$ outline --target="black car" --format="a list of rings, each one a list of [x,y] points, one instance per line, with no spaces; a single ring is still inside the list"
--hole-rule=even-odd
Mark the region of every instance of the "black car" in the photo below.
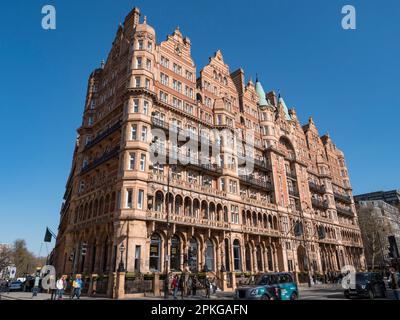
[[[364,273],[356,273],[355,278],[355,286],[350,284],[350,287],[344,291],[344,294],[347,299],[354,297],[362,297],[372,299],[376,297],[386,298],[386,288],[384,280],[380,273],[370,272],[366,272]]]

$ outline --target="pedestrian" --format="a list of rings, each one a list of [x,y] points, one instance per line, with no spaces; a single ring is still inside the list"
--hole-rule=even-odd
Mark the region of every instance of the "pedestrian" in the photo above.
[[[390,287],[393,291],[394,296],[395,300],[400,300],[399,287],[399,279],[397,274],[395,268],[391,267],[390,270]]]
[[[34,285],[32,291],[32,298],[36,297],[38,295],[39,289],[40,279],[39,274],[37,274],[34,281]]]
[[[56,298],[57,300],[61,300],[63,299],[64,291],[66,288],[67,283],[65,279],[65,276],[63,276],[57,281],[56,285],[57,289]]]
[[[192,295],[195,296],[196,296],[197,292],[197,278],[198,277],[194,276],[192,282]]]
[[[190,297],[192,293],[193,287],[192,288],[193,284],[193,280],[191,276],[188,278],[187,285],[187,293],[188,297]]]
[[[181,299],[183,299],[185,294],[185,286],[186,288],[185,280],[185,276],[182,274],[179,279],[179,289],[181,292]]]
[[[76,279],[73,282],[72,286],[73,292],[72,296],[71,300],[72,299],[76,296],[79,301],[81,293],[82,285],[83,284],[81,279],[81,275],[77,274],[79,275],[76,275]]]
[[[57,298],[57,287],[55,288],[50,288],[50,291],[51,295],[50,300],[56,300]],[[50,283],[51,283],[55,280],[55,276],[54,275],[50,275]]]
[[[173,298],[176,299],[177,299],[177,295],[179,287],[179,280],[178,275],[175,275],[172,281],[171,287],[173,294]]]
[[[206,277],[205,281],[206,297],[206,298],[210,298],[210,289],[211,283],[208,277]]]

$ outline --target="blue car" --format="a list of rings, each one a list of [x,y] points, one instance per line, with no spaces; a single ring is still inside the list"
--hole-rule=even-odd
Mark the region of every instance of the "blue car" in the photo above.
[[[294,280],[292,274],[283,272],[281,273],[268,273],[262,274],[250,280],[249,284],[245,286],[239,287],[236,291],[235,299],[252,300],[297,300],[299,295],[297,285]]]

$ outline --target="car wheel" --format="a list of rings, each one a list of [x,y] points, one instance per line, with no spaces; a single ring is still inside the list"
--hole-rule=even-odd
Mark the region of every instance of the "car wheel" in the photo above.
[[[346,299],[351,299],[351,297],[349,293],[345,292],[344,295]]]
[[[271,300],[271,298],[267,295],[265,295],[261,297],[261,300]]]
[[[289,299],[293,301],[294,300],[298,300],[298,296],[296,292],[293,292],[291,296],[291,299]]]
[[[375,298],[374,294],[372,290],[369,290],[368,293],[369,299],[373,300]]]

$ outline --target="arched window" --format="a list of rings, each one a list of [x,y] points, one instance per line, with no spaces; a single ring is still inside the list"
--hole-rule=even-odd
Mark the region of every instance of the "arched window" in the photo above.
[[[239,240],[235,239],[233,243],[234,263],[234,267],[235,271],[241,271],[241,249]]]
[[[170,268],[172,271],[176,271],[180,270],[180,241],[179,237],[175,235],[175,236],[172,237],[171,242],[170,262]]]
[[[246,267],[246,271],[251,271],[251,249],[249,245],[246,245],[245,250],[245,257]]]
[[[180,215],[182,211],[182,208],[183,202],[182,198],[179,194],[177,197],[176,195],[175,202],[175,213],[176,215]]]
[[[194,238],[192,238],[189,243],[188,252],[188,262],[189,270],[192,272],[197,272],[198,270],[197,266],[198,254],[198,243],[196,239]]]
[[[155,199],[155,211],[159,212],[163,212],[164,196],[162,192],[158,191],[156,194]]]
[[[268,263],[268,267],[269,271],[272,271],[274,269],[273,262],[273,254],[272,249],[273,248],[269,247],[267,253]]]
[[[207,271],[214,271],[214,246],[211,240],[207,240],[206,243],[206,253],[205,260]]]
[[[263,270],[262,252],[262,249],[260,245],[259,244],[256,248],[257,267],[257,268],[259,271]]]
[[[155,233],[151,236],[150,245],[150,258],[149,265],[150,271],[160,271],[160,259],[161,243],[161,239],[159,235]]]

